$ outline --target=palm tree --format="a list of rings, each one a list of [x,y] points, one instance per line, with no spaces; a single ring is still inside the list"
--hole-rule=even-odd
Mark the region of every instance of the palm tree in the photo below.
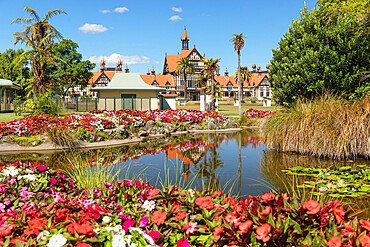
[[[16,18],[11,23],[23,24],[25,28],[23,32],[18,32],[14,33],[15,45],[19,42],[26,44],[26,48],[31,47],[31,50],[25,51],[24,56],[30,57],[35,81],[33,85],[34,98],[46,85],[45,78],[45,73],[47,61],[53,62],[52,55],[50,54],[50,50],[55,39],[59,40],[63,38],[60,32],[51,25],[50,25],[49,21],[52,17],[62,13],[67,14],[62,10],[58,9],[50,10],[42,20],[37,12],[33,9],[29,7],[25,7],[24,9],[32,18]]]
[[[215,109],[215,81],[214,79],[215,71],[219,69],[219,67],[218,63],[220,62],[221,58],[214,59],[210,58],[208,60],[204,58],[203,58],[202,62],[204,63],[204,67],[202,71],[204,71],[210,76],[211,80],[211,111],[214,111]]]
[[[193,63],[192,64],[188,58],[182,58],[179,62],[175,70],[176,74],[181,75],[181,73],[184,77],[184,84],[185,84],[184,89],[184,93],[185,101],[187,98],[187,75],[189,74],[193,74],[195,70],[195,67]]]
[[[204,93],[204,100],[203,98],[204,104],[204,111],[206,111],[206,89],[207,83],[210,78],[211,77],[207,74],[203,75],[200,75],[197,80],[197,85],[198,83],[200,88],[201,87]]]
[[[247,66],[245,66],[240,68],[240,73],[242,81],[241,86],[241,90],[243,93],[243,84],[245,81],[249,82],[249,80],[251,77],[252,76],[250,71],[248,70]],[[237,82],[238,79],[238,72],[234,72],[234,77]]]
[[[238,88],[239,104],[239,115],[241,118],[242,113],[241,110],[242,92],[241,77],[240,56],[240,52],[241,50],[244,46],[244,39],[248,37],[243,35],[241,32],[238,36],[238,34],[233,34],[234,37],[229,41],[234,43],[234,48],[238,55],[238,81],[237,79],[238,84]]]

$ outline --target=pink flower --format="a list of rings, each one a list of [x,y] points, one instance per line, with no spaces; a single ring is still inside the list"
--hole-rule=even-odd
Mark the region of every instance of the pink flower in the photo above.
[[[148,216],[144,216],[146,217],[142,217],[144,218],[140,220],[139,223],[139,227],[143,227],[142,228],[146,226],[148,222],[148,218],[149,220]]]
[[[196,231],[198,231],[197,227],[198,223],[196,222],[191,222],[188,224],[185,223],[183,226],[183,230],[186,230],[186,234],[193,233]]]
[[[190,247],[190,245],[188,241],[185,239],[183,238],[177,241],[177,247]]]

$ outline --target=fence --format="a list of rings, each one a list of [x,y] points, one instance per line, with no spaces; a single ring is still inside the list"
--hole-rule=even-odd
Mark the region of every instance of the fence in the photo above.
[[[63,113],[80,112],[88,112],[94,110],[104,110],[102,109],[111,110],[131,109],[136,110],[150,110],[158,109],[159,102],[157,98],[138,98],[134,97],[124,98],[114,98],[77,98],[59,99],[55,99],[55,102],[59,107]],[[30,112],[30,110],[25,103],[25,99],[23,99],[14,107],[16,114],[18,114]]]

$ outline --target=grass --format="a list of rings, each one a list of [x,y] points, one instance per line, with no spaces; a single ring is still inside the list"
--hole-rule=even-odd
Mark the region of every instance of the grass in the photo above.
[[[326,95],[311,101],[298,100],[291,109],[267,118],[263,131],[268,146],[272,147],[284,152],[295,152],[303,154],[342,160],[360,157],[370,158],[370,97],[354,103],[344,101],[336,97]]]
[[[0,113],[0,122],[7,122],[17,119],[23,118],[26,116],[24,115],[20,116],[16,116],[15,113]]]
[[[228,116],[238,116],[239,114],[239,110],[238,106],[234,106],[233,104],[226,104],[229,102],[227,101],[224,102],[220,101],[219,108],[218,112],[223,115]],[[282,109],[282,107],[277,105],[273,105],[270,107],[265,107],[260,103],[254,103],[256,104],[250,103],[244,103],[246,104],[242,104],[242,112],[243,112],[251,108],[258,110],[262,110],[266,111],[267,110],[271,111],[280,110]],[[200,110],[199,102],[195,101],[190,101],[184,106],[177,106],[177,109]]]

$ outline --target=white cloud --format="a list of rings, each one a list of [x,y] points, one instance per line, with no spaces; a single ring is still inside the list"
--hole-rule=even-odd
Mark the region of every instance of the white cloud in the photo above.
[[[117,8],[113,11],[119,13],[123,13],[129,11],[129,9],[125,7],[121,7]]]
[[[108,30],[108,28],[107,28],[102,25],[94,24],[89,24],[87,23],[77,29],[81,31],[84,33],[90,33],[94,34],[104,32]]]
[[[102,10],[101,13],[106,14],[106,13],[110,13],[110,10]]]
[[[175,12],[181,12],[184,10],[182,8],[172,7],[171,9]]]
[[[183,19],[179,16],[177,15],[175,15],[169,18],[169,20],[173,21],[178,21]]]
[[[123,64],[127,64],[128,65],[133,64],[137,64],[150,63],[150,58],[145,56],[127,56],[115,53],[110,54],[112,55],[106,56],[91,56],[88,60],[98,65],[99,65],[102,60],[104,59],[108,66],[109,65],[116,65],[116,63],[120,60],[122,60]]]
[[[152,61],[153,64],[161,64],[163,62],[161,61]]]

